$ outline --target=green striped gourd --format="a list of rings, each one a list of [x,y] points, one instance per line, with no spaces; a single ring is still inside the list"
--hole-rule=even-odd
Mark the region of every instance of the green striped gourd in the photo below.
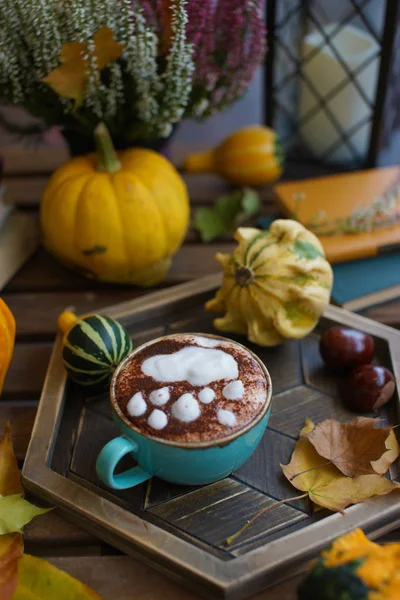
[[[67,372],[70,378],[79,384],[88,386],[108,383],[115,369],[118,365],[132,349],[132,342],[124,328],[115,320],[109,317],[97,314],[92,314],[79,318],[71,312],[64,312],[59,316],[58,323],[59,329],[64,333],[63,344],[63,361]]]

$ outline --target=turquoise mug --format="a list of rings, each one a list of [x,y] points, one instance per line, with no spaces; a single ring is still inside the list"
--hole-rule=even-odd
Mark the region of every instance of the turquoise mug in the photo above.
[[[99,455],[96,464],[97,475],[102,482],[114,489],[125,489],[133,487],[155,476],[172,483],[186,485],[199,485],[212,483],[229,475],[247,461],[260,442],[266,429],[271,409],[272,387],[271,379],[267,369],[260,359],[246,348],[263,369],[267,383],[267,396],[261,412],[245,427],[225,437],[203,442],[179,442],[162,439],[139,432],[123,413],[116,402],[115,387],[119,374],[131,357],[148,345],[157,341],[153,340],[135,349],[118,367],[113,376],[110,387],[110,397],[114,419],[122,435],[113,439],[104,446]],[[115,469],[123,457],[129,453],[139,465],[115,475]],[[208,336],[202,333],[197,335],[233,342],[219,336]],[[175,335],[158,338],[164,339]]]

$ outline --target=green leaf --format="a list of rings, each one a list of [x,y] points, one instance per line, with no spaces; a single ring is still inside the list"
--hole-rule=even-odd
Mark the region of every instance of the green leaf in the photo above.
[[[309,242],[304,241],[300,240],[296,240],[294,247],[294,251],[300,259],[314,259],[319,258],[324,256],[314,245]]]
[[[249,188],[234,190],[231,194],[218,198],[212,207],[202,207],[197,210],[194,217],[194,228],[199,231],[203,242],[208,242],[213,240],[225,233],[231,232],[242,223],[259,212],[260,208],[260,201],[258,193]]]
[[[239,216],[243,215],[243,218],[238,225],[248,218],[255,215],[259,212],[260,208],[260,202],[259,195],[256,191],[249,188],[244,188],[242,192],[242,197],[241,202],[242,212]]]
[[[213,208],[200,207],[196,212],[194,218],[194,228],[199,231],[203,242],[208,242],[220,236],[224,231],[224,225],[223,221]]]
[[[22,527],[31,521],[31,520],[37,516],[45,513],[52,509],[42,509],[32,504],[23,498],[21,494],[12,494],[14,495],[2,496],[0,494],[0,535],[16,532],[21,532]]]

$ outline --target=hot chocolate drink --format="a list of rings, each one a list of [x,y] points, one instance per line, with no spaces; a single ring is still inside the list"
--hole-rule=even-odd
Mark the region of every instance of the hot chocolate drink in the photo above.
[[[213,337],[189,334],[177,334],[151,342],[132,355],[119,372],[114,385],[115,400],[120,410],[136,430],[146,435],[176,442],[204,442],[226,437],[250,424],[262,410],[268,395],[268,381],[262,366],[249,351],[234,342]]]

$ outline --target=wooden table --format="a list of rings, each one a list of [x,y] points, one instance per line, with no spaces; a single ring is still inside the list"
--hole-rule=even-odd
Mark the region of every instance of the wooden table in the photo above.
[[[41,248],[14,277],[2,292],[2,296],[14,313],[17,324],[17,341],[13,359],[0,404],[0,432],[7,420],[11,421],[15,451],[21,464],[24,459],[55,333],[57,315],[67,307],[73,307],[77,313],[84,313],[145,294],[145,290],[123,287],[113,287],[86,280],[65,269]],[[91,586],[106,600],[127,600],[133,597],[156,600],[194,600],[199,597],[158,573],[128,557],[61,518],[54,511],[33,521],[25,530],[25,552],[43,557]],[[28,160],[14,151],[8,158],[6,181],[11,198],[23,209],[36,214],[39,197],[48,177],[45,169],[54,168],[65,156],[48,156],[47,160],[33,156]],[[177,255],[164,286],[173,285],[219,270],[213,256],[218,251],[229,251],[233,244],[229,236],[214,244],[202,245],[194,231],[189,231],[184,245]],[[189,176],[187,181],[193,206],[208,204],[220,193],[226,191],[226,185],[217,177]],[[386,305],[364,311],[365,315],[396,327],[400,327],[400,299]],[[295,600],[295,592],[299,578],[294,578],[257,596],[261,600]],[[264,215],[274,215],[275,211],[270,190],[262,191]],[[397,531],[390,539],[399,539],[400,535]]]

